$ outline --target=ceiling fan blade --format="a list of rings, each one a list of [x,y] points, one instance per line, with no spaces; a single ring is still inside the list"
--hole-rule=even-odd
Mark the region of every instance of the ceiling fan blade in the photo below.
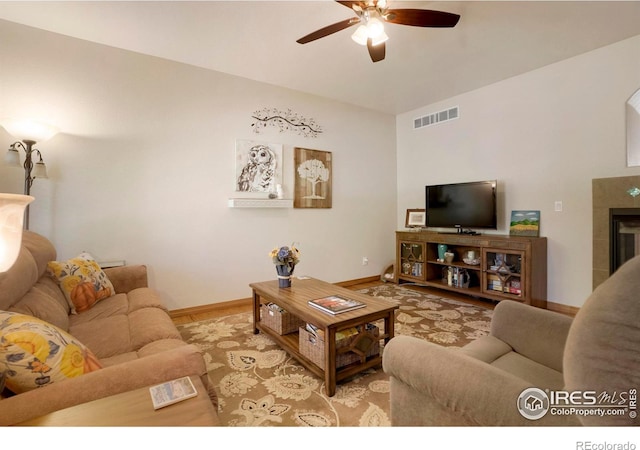
[[[371,59],[374,63],[382,60],[385,58],[386,48],[384,41],[376,46],[372,45],[372,40],[370,37],[367,41],[367,46]]]
[[[360,7],[362,7],[361,1],[340,1],[336,0],[336,2],[341,4],[351,9],[353,9],[353,6],[356,5]]]
[[[387,22],[398,24],[422,27],[453,27],[458,23],[460,16],[456,14],[441,11],[414,9],[394,9],[388,11],[386,18]]]
[[[322,28],[305,36],[295,41],[301,44],[305,44],[337,32],[347,28],[360,22],[360,19],[356,17],[347,19]]]

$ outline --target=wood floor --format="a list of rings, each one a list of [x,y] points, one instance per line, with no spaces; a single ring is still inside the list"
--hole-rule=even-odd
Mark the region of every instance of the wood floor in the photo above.
[[[252,311],[252,300],[249,298],[233,301],[174,311],[171,312],[171,317],[176,325],[235,314]],[[402,284],[403,287],[417,290],[423,292],[447,297],[471,304],[493,309],[497,303],[491,300],[481,299],[471,297],[437,289],[407,284]],[[353,283],[340,283],[340,285],[349,289],[356,290],[364,289],[385,284],[376,277],[369,279],[360,280]]]

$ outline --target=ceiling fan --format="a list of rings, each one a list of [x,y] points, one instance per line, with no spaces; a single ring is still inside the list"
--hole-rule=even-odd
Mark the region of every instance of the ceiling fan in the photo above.
[[[373,63],[385,59],[385,43],[388,37],[384,31],[384,22],[421,27],[455,27],[460,17],[456,14],[439,11],[416,9],[389,9],[386,0],[342,1],[335,0],[339,3],[353,10],[358,16],[344,20],[322,28],[295,41],[301,44],[305,44],[358,24],[360,24],[351,38],[360,45],[366,45]]]

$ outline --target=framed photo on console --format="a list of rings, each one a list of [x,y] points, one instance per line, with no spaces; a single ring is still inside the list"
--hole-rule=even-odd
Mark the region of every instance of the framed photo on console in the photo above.
[[[421,228],[425,227],[426,221],[426,213],[425,209],[407,209],[405,228]]]

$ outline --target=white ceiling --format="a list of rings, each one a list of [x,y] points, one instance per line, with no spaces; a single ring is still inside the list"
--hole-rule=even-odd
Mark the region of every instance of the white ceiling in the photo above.
[[[324,26],[355,16],[351,10],[333,1],[260,1],[124,1],[14,2],[0,1],[0,18],[91,41],[240,76],[330,98],[392,114],[402,113],[640,34],[640,1],[604,2],[474,1],[389,1],[391,8],[433,9],[461,14],[457,27],[448,29],[421,28],[391,24],[385,28],[389,37],[386,60],[373,64],[366,50],[349,39],[354,27],[304,45],[297,44],[295,40]]]

